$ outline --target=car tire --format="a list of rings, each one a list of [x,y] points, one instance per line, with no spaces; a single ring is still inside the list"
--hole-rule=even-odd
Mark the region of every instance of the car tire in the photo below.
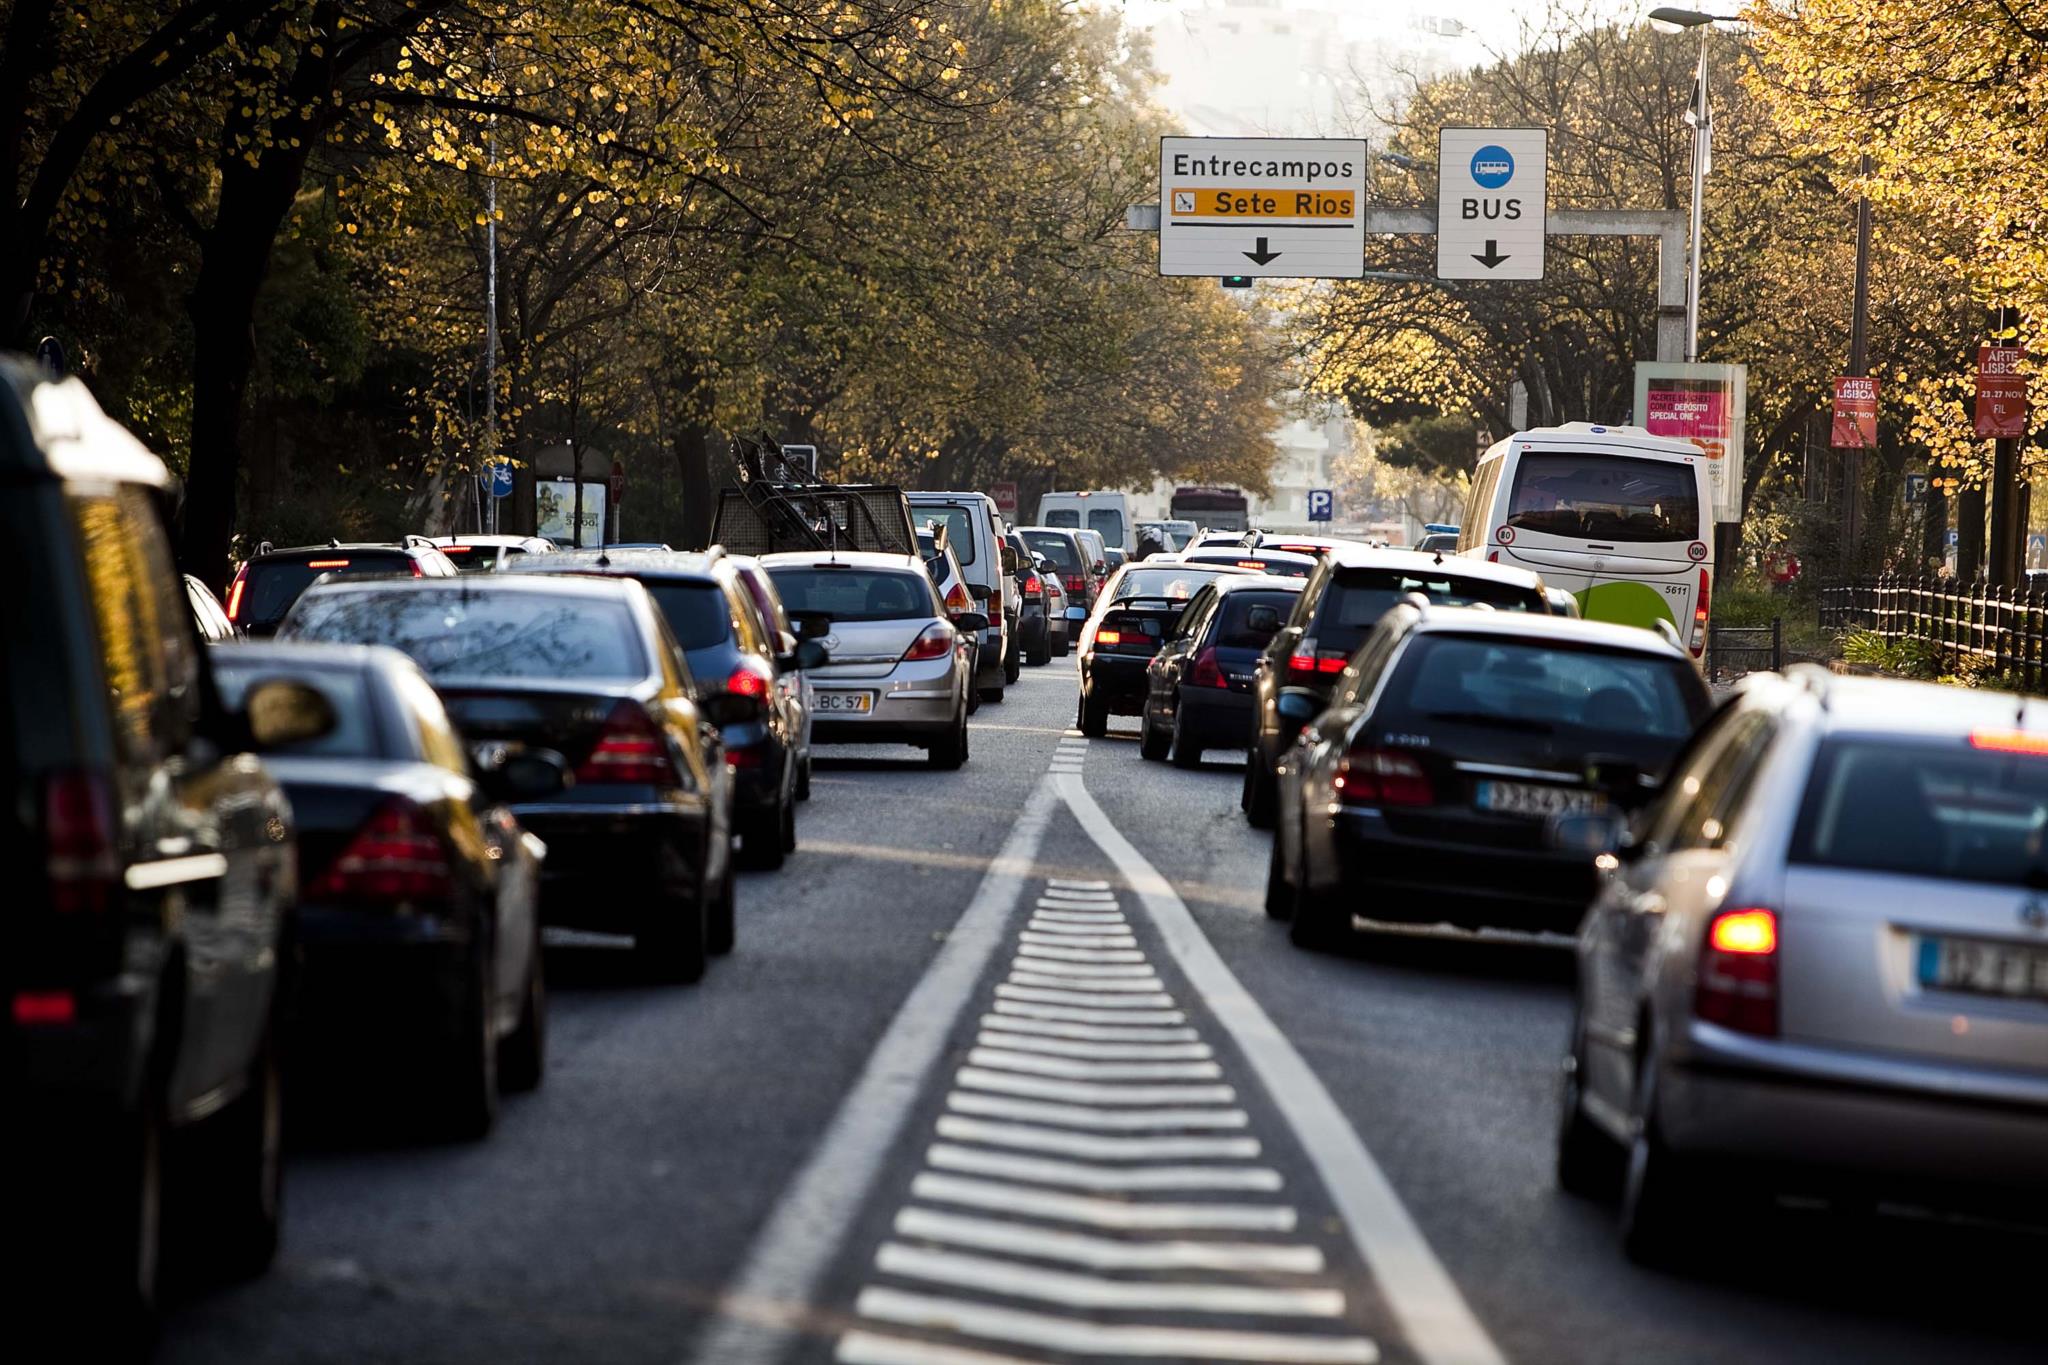
[[[1167,757],[1172,766],[1185,771],[1199,769],[1202,749],[1191,742],[1181,728],[1177,715],[1169,735],[1169,751]]]
[[[794,796],[790,801],[783,803],[782,810],[780,837],[782,849],[785,855],[794,852],[797,847],[797,823]]]
[[[1050,657],[1059,658],[1069,657],[1071,650],[1071,637],[1064,635],[1059,637],[1050,651]]]
[[[799,801],[808,801],[811,796],[812,760],[808,752],[801,761],[795,784],[795,798]]]
[[[963,716],[955,728],[944,737],[933,741],[929,748],[927,756],[929,767],[941,771],[955,771],[962,767],[968,756],[968,727]]]
[[[1106,735],[1108,722],[1108,709],[1106,703],[1097,704],[1085,689],[1081,695],[1079,704],[1078,727],[1084,736],[1097,739]]]
[[[498,1067],[500,1089],[504,1092],[527,1092],[540,1088],[545,1072],[547,1008],[542,946],[537,927],[533,941],[531,962],[518,1019],[513,1031],[500,1041]]]
[[[1256,749],[1248,752],[1244,809],[1248,823],[1254,828],[1269,829],[1274,827],[1278,803],[1277,782],[1270,773],[1263,771]]]
[[[705,919],[706,952],[716,955],[730,954],[736,943],[736,895],[735,878],[732,865],[729,861],[717,895]]]
[[[1022,661],[1021,643],[1017,648],[1012,650],[1007,659],[1004,672],[1005,684],[1016,684],[1021,677]]]
[[[1591,1199],[1608,1199],[1618,1191],[1623,1170],[1624,1150],[1587,1118],[1582,1101],[1583,1079],[1586,1073],[1583,1028],[1575,1024],[1572,1045],[1560,1073],[1560,1106],[1555,1155],[1555,1176],[1558,1186],[1567,1193]]]
[[[998,704],[1003,702],[1005,697],[1005,688],[1002,684],[990,687],[985,687],[980,689],[981,700],[988,703]]]
[[[283,1099],[280,1045],[275,1022],[265,1024],[242,1096],[190,1132],[188,1149],[178,1154],[190,1160],[189,1186],[173,1192],[181,1210],[188,1204],[197,1216],[191,1220],[202,1241],[201,1254],[209,1280],[221,1283],[245,1281],[263,1273],[274,1260],[278,1246],[283,1190]]]
[[[1271,844],[1268,876],[1263,908],[1269,918],[1285,921],[1292,917],[1294,893],[1286,878],[1280,839],[1276,835]]]
[[[487,939],[478,943],[461,1004],[461,1017],[454,1035],[444,1040],[444,1056],[432,1081],[441,1134],[455,1141],[479,1141],[488,1135],[496,1120],[499,1091],[491,967],[494,957]]]
[[[750,869],[771,871],[780,868],[785,860],[787,849],[784,842],[784,803],[779,803],[772,809],[750,814],[742,830],[740,854],[743,865]]]
[[[1166,758],[1172,737],[1168,734],[1162,734],[1153,723],[1148,711],[1142,716],[1139,751],[1142,759],[1150,761],[1159,761]]]
[[[1046,628],[1038,631],[1038,644],[1026,650],[1024,662],[1029,666],[1038,667],[1049,663],[1054,654],[1050,629]]]
[[[27,1322],[10,1321],[10,1337],[26,1333],[32,1358],[41,1345],[51,1360],[142,1362],[152,1354],[158,1333],[162,1251],[165,1123],[148,1084],[141,1109],[118,1123],[114,1130],[64,1155],[75,1177],[40,1188],[27,1182],[25,1172],[9,1171],[10,1210],[17,1195],[30,1204],[55,1246],[44,1249],[28,1280],[7,1300],[26,1309]]]
[[[1718,1207],[1717,1188],[1706,1163],[1671,1150],[1663,1140],[1657,1114],[1655,1047],[1650,1039],[1640,1062],[1636,1106],[1622,1184],[1620,1212],[1620,1240],[1625,1254],[1636,1263],[1652,1268],[1679,1269],[1708,1249],[1706,1230],[1728,1218],[1728,1210]]]
[[[1296,947],[1315,952],[1336,953],[1348,947],[1353,939],[1352,916],[1348,911],[1341,913],[1312,894],[1306,886],[1305,878],[1306,868],[1297,869],[1297,879],[1290,888],[1290,940]]]
[[[706,967],[708,907],[714,896],[708,886],[687,887],[681,874],[681,857],[672,848],[663,853],[668,866],[651,920],[635,934],[635,951],[650,978],[674,984],[692,984],[702,979]]]

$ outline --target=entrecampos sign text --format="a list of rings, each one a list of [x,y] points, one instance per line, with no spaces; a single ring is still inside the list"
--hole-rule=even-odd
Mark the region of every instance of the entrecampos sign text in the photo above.
[[[1354,180],[1358,174],[1355,161],[1347,159],[1258,159],[1213,153],[1206,155],[1175,152],[1170,155],[1170,174],[1176,176],[1234,176],[1283,179],[1308,185],[1335,180]]]

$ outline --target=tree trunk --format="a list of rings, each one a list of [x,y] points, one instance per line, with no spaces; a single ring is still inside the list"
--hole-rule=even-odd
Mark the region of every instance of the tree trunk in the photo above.
[[[675,430],[673,446],[680,477],[682,507],[680,521],[681,549],[702,550],[710,544],[712,513],[716,502],[718,483],[713,474],[715,451],[719,443],[715,432],[700,421],[692,420],[680,423]]]

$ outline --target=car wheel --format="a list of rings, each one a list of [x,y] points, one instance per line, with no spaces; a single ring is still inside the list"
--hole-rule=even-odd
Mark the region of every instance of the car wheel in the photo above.
[[[1623,1181],[1620,1216],[1620,1238],[1625,1255],[1640,1265],[1679,1269],[1691,1257],[1707,1250],[1706,1230],[1728,1218],[1729,1211],[1719,1205],[1707,1163],[1673,1152],[1663,1141],[1657,1114],[1655,1048],[1651,1039],[1640,1064],[1636,1106]]]
[[[268,1023],[258,1044],[242,1096],[190,1133],[191,1187],[174,1192],[181,1210],[188,1196],[197,1216],[207,1271],[224,1282],[251,1279],[267,1269],[276,1256],[281,1215],[283,1096],[276,1024]]]
[[[1269,918],[1283,920],[1290,918],[1293,906],[1293,890],[1286,879],[1280,840],[1276,835],[1271,844],[1268,876],[1264,900],[1264,908]]]
[[[1021,645],[1012,650],[1006,662],[1005,671],[1005,684],[1015,684],[1020,680],[1022,666]]]
[[[525,1092],[537,1089],[544,1079],[547,1017],[542,945],[536,927],[530,965],[518,1020],[513,1031],[501,1041],[499,1051],[499,1080],[502,1091]]]
[[[1277,782],[1270,772],[1264,770],[1255,748],[1248,753],[1247,764],[1245,811],[1248,822],[1254,828],[1273,829],[1278,804]]]
[[[982,700],[982,690],[970,684],[967,694],[966,713],[971,716],[979,710]]]
[[[1038,631],[1038,643],[1026,651],[1025,663],[1034,667],[1047,665],[1053,656],[1051,631],[1047,628]]]
[[[1158,761],[1166,757],[1171,739],[1170,734],[1162,734],[1153,723],[1148,710],[1141,718],[1140,755],[1143,760]]]
[[[989,703],[1002,703],[1005,697],[1005,687],[1001,685],[981,688],[980,695],[982,700]]]
[[[1087,691],[1081,693],[1078,726],[1084,736],[1095,738],[1103,737],[1107,733],[1108,712],[1107,703],[1096,703]]]
[[[1296,878],[1290,888],[1290,941],[1297,947],[1312,951],[1334,953],[1348,947],[1353,937],[1353,919],[1347,899],[1341,907],[1329,904],[1329,900],[1345,900],[1341,889],[1327,896],[1317,896],[1307,885],[1306,858],[1296,870]]]
[[[740,854],[745,866],[754,870],[775,870],[783,865],[787,849],[784,842],[784,805],[779,803],[775,808],[750,814],[742,831]]]
[[[1586,1071],[1583,1028],[1575,1024],[1572,1045],[1562,1067],[1558,1131],[1556,1140],[1555,1175],[1560,1189],[1583,1197],[1601,1199],[1612,1197],[1620,1183],[1623,1150],[1586,1117],[1581,1097]]]
[[[1180,726],[1177,715],[1169,735],[1170,745],[1168,760],[1176,768],[1183,770],[1199,769],[1202,749],[1190,740]]]
[[[1070,636],[1063,635],[1058,637],[1051,651],[1051,657],[1062,658],[1069,657],[1071,650]]]
[[[793,799],[783,804],[781,823],[781,844],[785,854],[795,852],[797,845],[797,838],[795,800]]]
[[[717,896],[705,921],[706,948],[709,953],[721,955],[732,952],[736,942],[736,900],[735,877],[729,861]]]
[[[652,978],[682,985],[701,980],[706,966],[708,905],[713,899],[711,888],[700,883],[693,889],[684,882],[681,856],[671,849],[664,851],[667,870],[649,920],[636,934],[634,949]]]
[[[967,761],[968,739],[968,728],[963,715],[955,728],[944,737],[933,741],[928,752],[928,763],[931,768],[943,771],[956,771]]]
[[[808,752],[801,761],[795,785],[795,798],[800,801],[808,801],[811,796],[812,762]]]
[[[499,1097],[493,994],[490,965],[494,958],[487,940],[479,942],[461,1005],[461,1018],[454,1035],[445,1040],[443,1061],[433,1082],[438,1098],[440,1129],[449,1139],[474,1141],[486,1137],[495,1123]]]
[[[164,1191],[164,1122],[153,1098],[145,1096],[142,1110],[121,1124],[109,1143],[91,1143],[80,1164],[79,1185],[48,1215],[68,1256],[50,1267],[62,1277],[33,1280],[29,1328],[32,1341],[46,1328],[51,1339],[65,1342],[64,1359],[142,1361],[150,1355],[157,1337]]]

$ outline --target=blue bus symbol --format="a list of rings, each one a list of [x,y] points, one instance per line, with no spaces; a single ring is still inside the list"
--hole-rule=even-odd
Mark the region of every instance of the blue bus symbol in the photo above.
[[[1498,190],[1508,184],[1514,174],[1514,162],[1510,152],[1497,145],[1488,145],[1475,152],[1470,164],[1470,170],[1473,180],[1483,189]]]

